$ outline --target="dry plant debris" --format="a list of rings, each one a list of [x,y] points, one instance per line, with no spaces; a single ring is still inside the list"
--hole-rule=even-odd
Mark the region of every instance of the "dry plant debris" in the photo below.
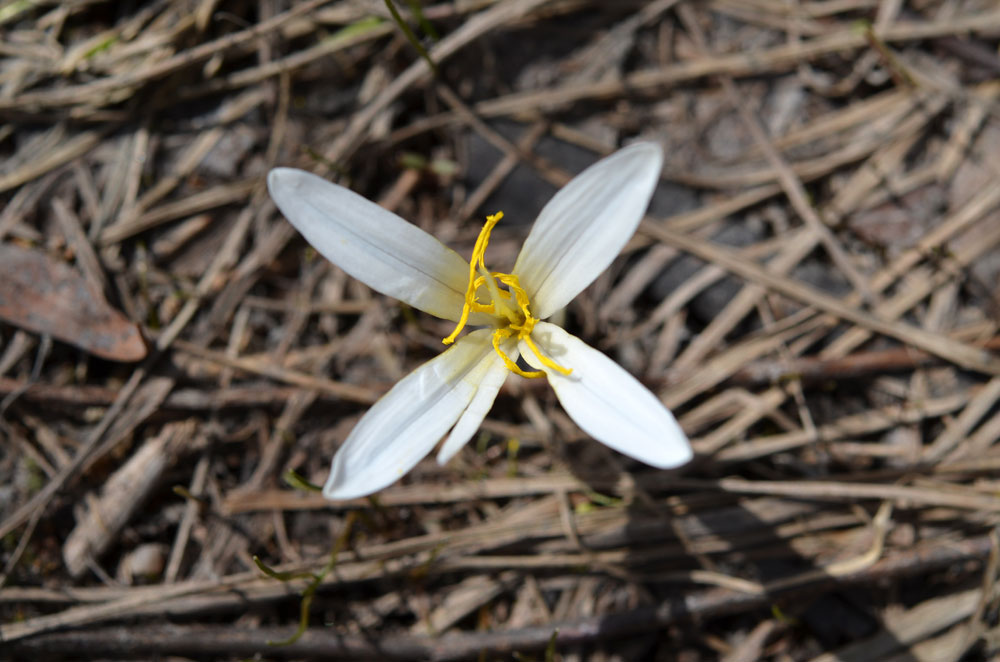
[[[394,3],[436,69],[413,47],[382,1],[160,0],[139,3],[19,1],[0,4],[0,495],[0,659],[149,659],[720,660],[986,660],[997,656],[1000,478],[1000,11],[993,0],[625,0],[468,0]],[[267,198],[262,179],[277,164],[309,169],[351,187],[469,254],[484,215],[503,209],[489,261],[508,267],[532,219],[553,190],[595,159],[637,139],[660,143],[668,157],[650,212],[624,254],[566,310],[566,327],[623,364],[674,410],[694,444],[696,460],[678,471],[653,472],[591,441],[563,414],[545,386],[510,378],[475,441],[444,468],[430,460],[374,498],[331,503],[285,482],[288,470],[321,484],[336,448],[366,408],[403,375],[435,354],[451,328],[368,291],[309,250]],[[253,558],[293,579],[268,577]]]

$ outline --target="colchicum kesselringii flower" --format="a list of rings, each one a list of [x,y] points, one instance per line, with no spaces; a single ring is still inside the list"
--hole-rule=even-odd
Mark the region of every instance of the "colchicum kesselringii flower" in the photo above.
[[[390,485],[419,462],[447,434],[436,459],[443,465],[474,435],[492,405],[509,371],[528,378],[547,377],[564,409],[585,432],[619,452],[658,468],[677,467],[692,458],[687,438],[671,414],[655,396],[615,362],[556,325],[543,321],[565,306],[612,262],[638,226],[657,182],[662,163],[662,151],[653,144],[639,142],[600,161],[573,179],[544,207],[531,230],[510,273],[488,271],[484,258],[491,231],[503,214],[489,216],[468,262],[419,228],[349,190],[304,171],[280,167],[269,172],[268,189],[277,206],[313,247],[338,267],[375,290],[458,325],[443,341],[449,348],[402,379],[365,414],[336,453],[323,493],[329,499],[344,499],[368,495]],[[458,337],[465,325],[485,327]],[[519,368],[519,357],[533,369]]]

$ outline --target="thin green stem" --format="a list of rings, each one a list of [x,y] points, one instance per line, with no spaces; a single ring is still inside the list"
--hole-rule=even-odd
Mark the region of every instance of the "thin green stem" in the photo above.
[[[425,60],[436,77],[438,74],[438,68],[431,58],[427,50],[422,46],[410,27],[403,19],[391,0],[384,0],[385,4],[394,20],[403,32],[405,36],[411,44]]]

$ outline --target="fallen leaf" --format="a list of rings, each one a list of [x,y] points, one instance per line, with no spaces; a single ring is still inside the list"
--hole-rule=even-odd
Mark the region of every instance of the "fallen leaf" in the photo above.
[[[52,259],[43,252],[8,244],[0,244],[0,319],[19,327],[39,333],[47,334],[103,358],[126,362],[139,361],[147,355],[147,349],[138,327],[108,303],[101,294],[90,287],[80,273],[65,263]]]

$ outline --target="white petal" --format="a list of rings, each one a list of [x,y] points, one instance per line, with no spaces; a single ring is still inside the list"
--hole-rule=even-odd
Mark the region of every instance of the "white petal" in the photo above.
[[[639,224],[657,183],[663,160],[661,148],[652,143],[637,143],[621,150],[589,167],[560,190],[542,210],[523,246],[513,269],[531,299],[533,315],[542,320],[563,307],[598,276],[620,252]]]
[[[463,413],[476,393],[484,359],[494,352],[490,341],[491,330],[482,329],[462,337],[448,350],[415,370],[399,382],[366,413],[352,431],[333,459],[330,475],[323,489],[324,496],[331,499],[345,499],[368,495],[390,485],[407,472],[432,450],[434,446]]]
[[[438,317],[457,321],[461,313],[469,275],[469,264],[456,253],[422,230],[356,193],[305,171],[287,168],[276,168],[269,173],[267,181],[270,194],[284,215],[316,250],[350,275],[378,291]]]
[[[667,408],[631,375],[607,356],[552,323],[540,322],[535,327],[531,337],[544,354],[563,367],[573,370],[567,377],[542,365],[523,341],[520,345],[522,355],[528,363],[545,371],[563,408],[585,432],[619,452],[658,468],[672,468],[690,461],[692,453],[687,437]]]
[[[438,463],[442,465],[448,462],[469,440],[478,429],[491,408],[499,391],[506,379],[509,371],[495,351],[483,359],[484,369],[477,391],[471,402],[442,445],[437,456]],[[512,338],[501,343],[501,348],[511,360],[516,362],[518,357],[516,342]]]

